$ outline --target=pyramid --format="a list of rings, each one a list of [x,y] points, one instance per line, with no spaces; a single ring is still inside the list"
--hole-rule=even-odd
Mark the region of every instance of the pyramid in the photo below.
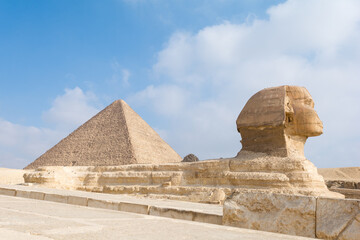
[[[116,100],[73,132],[26,167],[24,169],[32,169],[43,166],[109,166],[131,164],[156,164],[174,162],[181,162],[181,157],[151,128],[124,100]]]

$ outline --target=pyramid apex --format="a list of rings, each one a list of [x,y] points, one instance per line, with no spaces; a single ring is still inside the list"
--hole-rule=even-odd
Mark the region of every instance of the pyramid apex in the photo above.
[[[120,99],[116,100],[110,105],[115,104],[120,104],[118,103],[123,104],[129,105],[123,100],[123,99]]]
[[[122,99],[118,99],[113,102],[114,103],[120,103],[124,101]]]

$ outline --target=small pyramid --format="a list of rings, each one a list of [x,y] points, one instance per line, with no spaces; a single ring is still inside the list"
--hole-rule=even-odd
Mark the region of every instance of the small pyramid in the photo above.
[[[156,164],[174,162],[181,162],[181,157],[151,128],[124,100],[116,100],[73,132],[26,167],[24,169],[32,169],[43,166],[107,166],[131,164],[148,163]]]

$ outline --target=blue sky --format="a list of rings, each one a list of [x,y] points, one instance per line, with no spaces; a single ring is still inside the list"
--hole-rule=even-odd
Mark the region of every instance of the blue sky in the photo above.
[[[264,1],[114,1],[81,0],[75,1],[62,1],[42,0],[36,1],[2,0],[0,6],[1,51],[0,66],[0,77],[2,81],[1,96],[1,116],[6,119],[26,124],[32,124],[36,126],[42,126],[39,117],[45,108],[49,108],[54,97],[62,93],[65,88],[73,88],[78,86],[84,90],[90,90],[100,95],[104,95],[112,100],[128,95],[147,86],[151,78],[149,70],[156,60],[157,53],[175,31],[181,30],[195,32],[209,25],[220,23],[226,20],[241,22],[248,17],[249,12],[266,17],[264,9],[269,5]],[[131,71],[132,81],[131,88],[124,90],[122,86],[114,86],[109,83],[114,73],[114,64]],[[27,104],[33,105],[30,109]],[[104,104],[110,103],[109,99]],[[11,110],[15,107],[17,111]],[[25,101],[26,105],[21,104]]]
[[[234,156],[241,147],[235,124],[236,118],[249,97],[263,88],[287,84],[305,86],[315,99],[315,107],[324,123],[324,134],[320,137],[309,139],[305,149],[307,157],[318,167],[336,167],[359,166],[360,130],[356,123],[360,116],[359,104],[360,76],[360,6],[358,1],[299,1],[233,0],[226,1],[116,0],[98,1],[88,0],[66,1],[40,0],[36,1],[0,0],[0,167],[22,168],[96,113],[116,99],[123,99],[151,125],[181,156],[192,152],[202,159]]]

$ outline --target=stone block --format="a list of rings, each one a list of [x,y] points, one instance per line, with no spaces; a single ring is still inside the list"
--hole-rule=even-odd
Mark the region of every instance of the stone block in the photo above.
[[[30,198],[30,191],[21,190],[17,190],[16,192],[16,196],[19,197],[26,198]]]
[[[143,214],[147,215],[149,211],[149,206],[144,204],[138,204],[122,202],[120,203],[119,204],[119,211],[130,212],[134,213]]]
[[[30,198],[40,200],[44,200],[44,198],[45,194],[41,192],[32,191],[18,190],[16,191],[16,195],[17,197]]]
[[[340,188],[336,188],[332,187],[334,188],[330,188],[331,191],[339,193],[345,195],[346,198],[355,199],[360,199],[360,189],[350,189]]]
[[[343,199],[321,198],[317,198],[316,224],[316,237],[320,238],[331,239],[337,239],[342,232],[343,239],[351,239],[353,238],[344,238],[353,234],[358,234],[360,231],[358,228],[357,231],[350,230],[356,228],[357,224],[356,216],[360,213],[360,201],[353,199]]]
[[[73,196],[68,196],[67,199],[67,203],[70,204],[74,205],[87,206],[88,200],[89,199],[85,197]]]
[[[118,202],[114,202],[105,200],[93,199],[89,198],[88,201],[88,207],[100,208],[112,210],[119,210],[119,204]]]
[[[38,200],[44,200],[45,194],[42,192],[40,192],[30,191],[29,195],[29,199],[30,198]]]
[[[16,191],[14,189],[0,188],[0,193],[1,195],[14,196],[16,195]]]
[[[355,218],[352,222],[339,237],[338,239],[341,240],[359,240],[360,238],[360,213],[357,218]]]
[[[223,212],[223,225],[227,225],[244,228],[281,233],[292,235],[310,237],[315,237],[315,221],[316,199],[312,197],[296,195],[289,195],[270,193],[255,191],[242,191],[232,195],[232,196],[225,201]]]
[[[161,207],[151,206],[149,211],[149,215],[164,217],[184,220],[193,221],[195,213],[192,211],[183,210],[179,209],[163,208]]]
[[[213,224],[222,225],[222,215],[217,215],[204,213],[194,212],[194,214],[193,221],[207,223]]]
[[[44,197],[44,200],[49,201],[63,203],[67,203],[67,197],[66,195],[54,194],[46,193]]]

